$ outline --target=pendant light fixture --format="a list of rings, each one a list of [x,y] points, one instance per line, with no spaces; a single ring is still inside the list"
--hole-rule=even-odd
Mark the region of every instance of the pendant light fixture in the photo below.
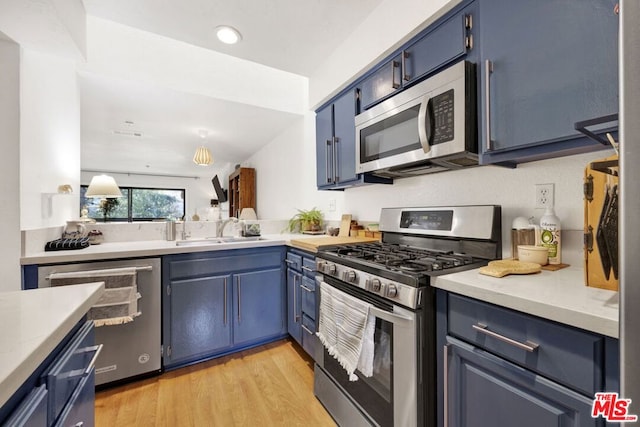
[[[193,158],[194,163],[200,166],[207,166],[213,163],[213,158],[210,151],[203,145],[198,147]],[[204,130],[199,131],[200,136],[203,140],[206,139],[208,132]]]

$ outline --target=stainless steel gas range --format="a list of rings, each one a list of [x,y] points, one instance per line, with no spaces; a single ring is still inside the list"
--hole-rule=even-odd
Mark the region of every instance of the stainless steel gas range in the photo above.
[[[358,381],[349,381],[346,371],[325,349],[315,368],[314,392],[340,426],[434,426],[436,421],[435,330],[435,291],[429,286],[431,277],[479,267],[501,257],[501,209],[498,205],[409,208],[386,208],[381,210],[380,225],[382,242],[340,245],[319,251],[316,260],[319,286],[330,286],[370,304],[370,311],[375,317],[373,376],[367,377],[356,371]]]

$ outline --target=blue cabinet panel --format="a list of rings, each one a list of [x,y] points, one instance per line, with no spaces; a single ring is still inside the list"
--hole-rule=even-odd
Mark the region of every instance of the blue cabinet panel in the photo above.
[[[449,362],[448,383],[448,408],[449,426],[463,427],[489,427],[515,425],[522,427],[582,427],[595,426],[599,423],[590,416],[592,399],[579,394],[490,354],[450,337],[448,341]]]
[[[243,346],[250,343],[285,334],[285,298],[284,285],[281,269],[272,269],[234,275],[234,327],[233,336],[234,346]]]
[[[316,112],[316,152],[317,174],[317,186],[320,188],[333,185],[333,135],[333,105],[330,105]]]
[[[298,343],[302,344],[301,312],[301,284],[302,274],[290,268],[287,271],[287,328],[288,332]]]
[[[425,35],[409,45],[404,51],[403,85],[416,81],[449,63],[463,58],[473,47],[474,35],[472,31],[477,12],[477,5],[473,3],[462,11],[443,21],[434,24]]]
[[[402,66],[403,62],[402,55],[396,55],[393,58],[382,64],[372,73],[359,83],[360,93],[360,101],[362,109],[366,109],[378,102],[384,99],[398,91],[402,88],[403,70]]]
[[[170,339],[171,351],[168,359],[171,364],[209,354],[231,346],[231,318],[232,314],[231,307],[232,296],[230,275],[192,279],[172,281],[170,293]]]
[[[480,0],[480,32],[482,99],[482,127],[480,137],[484,153],[482,163],[492,163],[510,160],[518,162],[601,148],[599,144],[586,141],[580,146],[571,141],[582,136],[574,129],[574,122],[616,113],[618,109],[618,77],[617,72],[618,18],[613,11],[616,0],[546,0],[531,2],[516,2],[509,0]]]
[[[47,426],[48,411],[47,400],[47,390],[46,385],[41,385],[40,387],[33,389],[31,393],[25,398],[4,425],[8,427],[42,427]]]
[[[603,388],[603,371],[604,337],[578,329],[541,319],[454,294],[449,294],[449,311],[448,328],[449,334],[486,349],[527,368],[575,389],[587,395],[592,395]],[[530,342],[539,345],[534,352],[529,352],[490,336],[474,328],[481,324],[485,326],[487,331],[504,336],[522,343]]]
[[[54,424],[55,427],[76,427],[80,426],[85,427],[92,427],[95,423],[95,371],[92,369],[89,375],[84,377],[71,397],[70,401]]]
[[[334,101],[334,128],[335,136],[334,143],[336,152],[335,167],[335,181],[338,185],[357,180],[356,170],[355,147],[355,118],[356,110],[354,92],[348,92]]]
[[[310,319],[315,320],[316,318],[316,300],[317,296],[316,291],[316,285],[315,280],[310,278],[304,275],[301,279],[301,308],[302,312],[306,314]]]

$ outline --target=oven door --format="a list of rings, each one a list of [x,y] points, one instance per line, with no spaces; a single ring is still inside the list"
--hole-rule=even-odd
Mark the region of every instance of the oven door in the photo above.
[[[349,381],[347,373],[335,359],[324,349],[322,358],[318,363],[332,380],[337,383],[345,398],[350,399],[375,425],[386,426],[418,426],[422,421],[422,405],[418,403],[422,400],[422,372],[420,334],[422,320],[420,312],[413,312],[387,302],[352,286],[346,285],[329,277],[325,277],[325,283],[373,304],[370,313],[376,316],[374,342],[374,368],[372,377],[365,377],[361,372],[356,371],[357,381]],[[319,400],[323,401],[323,396],[318,395]]]

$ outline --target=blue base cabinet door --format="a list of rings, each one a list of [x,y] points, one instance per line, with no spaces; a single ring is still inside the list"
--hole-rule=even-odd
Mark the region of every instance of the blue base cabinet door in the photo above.
[[[488,427],[507,426],[530,427],[585,427],[598,425],[598,420],[591,417],[591,399],[473,346],[448,336],[445,352],[446,363],[445,394],[445,414],[448,418],[448,427]]]
[[[284,284],[282,278],[282,270],[279,268],[268,270],[244,273],[234,275],[234,329],[233,336],[234,346],[240,346],[286,333],[285,326],[285,303]]]
[[[480,6],[479,16],[481,61],[478,68],[481,74],[482,110],[479,140],[483,148],[482,163],[528,161],[603,148],[601,144],[586,140],[574,127],[575,122],[596,118],[618,112],[618,16],[613,12],[616,0],[541,0],[537,1],[479,0]]]
[[[288,332],[298,343],[302,345],[302,307],[301,302],[302,295],[301,290],[302,278],[302,274],[288,267],[287,272],[287,328]]]
[[[231,274],[221,276],[207,277],[172,281],[170,290],[171,302],[171,348],[168,355],[172,364],[185,360],[196,358],[201,355],[210,354],[231,346],[232,301]]]

